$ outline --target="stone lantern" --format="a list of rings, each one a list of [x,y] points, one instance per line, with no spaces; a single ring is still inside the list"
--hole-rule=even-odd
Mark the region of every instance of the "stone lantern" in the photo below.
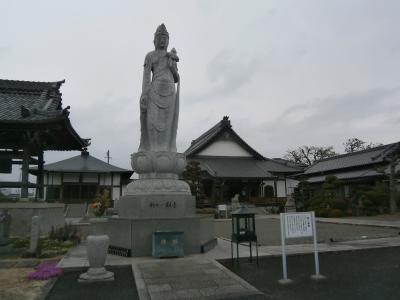
[[[247,207],[243,206],[231,213],[232,219],[232,225],[231,246],[231,250],[232,262],[233,260],[233,243],[236,243],[236,247],[237,261],[239,261],[239,243],[249,243],[250,253],[250,261],[252,261],[252,244],[254,241],[256,245],[256,249],[257,265],[258,263],[258,248],[257,237],[255,227],[255,214],[250,211]]]

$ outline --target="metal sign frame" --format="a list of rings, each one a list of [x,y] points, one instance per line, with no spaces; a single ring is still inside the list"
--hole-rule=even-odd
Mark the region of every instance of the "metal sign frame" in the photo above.
[[[318,250],[317,237],[315,217],[315,211],[310,212],[288,213],[280,213],[281,236],[282,254],[282,258],[283,278],[278,281],[284,285],[293,281],[287,277],[287,266],[285,245],[286,243],[286,239],[294,238],[309,237],[313,237],[314,251],[315,269],[315,273],[310,277],[317,280],[326,278],[320,274],[319,263]]]

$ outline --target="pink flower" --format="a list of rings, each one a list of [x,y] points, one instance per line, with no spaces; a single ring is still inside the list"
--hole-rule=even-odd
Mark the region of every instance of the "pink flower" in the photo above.
[[[50,261],[48,262],[44,262],[40,264],[37,266],[35,271],[29,273],[28,276],[29,279],[42,280],[46,280],[50,278],[59,276],[60,275],[62,271],[61,269],[57,267],[57,261]]]

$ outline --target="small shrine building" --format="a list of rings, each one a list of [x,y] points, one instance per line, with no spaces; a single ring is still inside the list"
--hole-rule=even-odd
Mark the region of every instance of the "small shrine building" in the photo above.
[[[44,175],[44,197],[47,202],[59,202],[68,204],[87,203],[91,203],[99,193],[106,189],[109,191],[109,196],[111,200],[116,201],[122,196],[127,185],[130,181],[133,171],[117,167],[92,156],[86,151],[82,151],[81,154],[70,158],[53,163],[44,165],[43,169]],[[30,172],[35,175],[38,169],[31,169]]]

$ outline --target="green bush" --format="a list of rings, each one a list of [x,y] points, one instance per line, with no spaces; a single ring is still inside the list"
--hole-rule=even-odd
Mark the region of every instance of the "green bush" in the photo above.
[[[344,214],[342,210],[338,209],[334,208],[336,209],[332,209],[330,213],[330,217],[335,218],[340,218],[344,216]]]
[[[9,240],[10,242],[13,246],[13,248],[18,249],[28,249],[29,247],[30,242],[29,238],[15,237],[11,237]]]
[[[319,208],[315,209],[315,211],[316,217],[329,217],[331,213],[331,209],[329,208]]]
[[[71,241],[75,244],[81,243],[80,242],[80,236],[79,236],[77,228],[69,224],[64,224],[66,225],[59,227],[54,227],[53,225],[49,234],[49,239],[52,240],[63,241],[63,242],[67,241]]]
[[[0,196],[0,203],[13,203],[17,202],[18,199],[16,198],[8,197],[4,196]]]
[[[52,240],[48,238],[40,238],[38,249],[37,253],[31,253],[27,250],[29,250],[30,242],[29,238],[12,237],[14,238],[10,238],[10,242],[13,246],[17,253],[20,253],[23,258],[37,257],[38,258],[48,258],[66,254],[71,247],[75,245],[73,241],[64,241]]]

